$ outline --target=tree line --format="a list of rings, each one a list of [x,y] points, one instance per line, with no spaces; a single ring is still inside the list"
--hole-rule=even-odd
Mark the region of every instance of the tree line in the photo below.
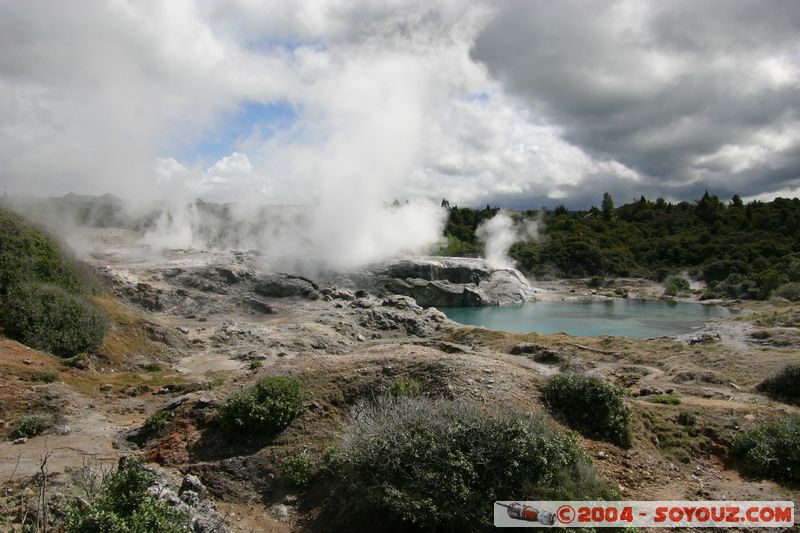
[[[599,208],[594,206],[587,210],[569,210],[563,204],[554,209],[515,211],[512,216],[520,220],[536,216],[541,222],[540,239],[534,242],[516,242],[509,254],[526,274],[536,277],[588,277],[593,276],[644,277],[662,281],[671,274],[685,271],[708,284],[708,297],[764,298],[784,284],[800,282],[800,199],[778,198],[770,202],[752,201],[746,203],[736,194],[727,202],[707,192],[698,201],[671,203],[662,198],[652,201],[643,196],[633,202],[617,207],[609,193],[604,194]],[[445,232],[447,243],[439,252],[443,255],[480,255],[483,245],[476,237],[475,232],[479,224],[497,214],[499,208],[488,206],[482,209],[450,207]]]

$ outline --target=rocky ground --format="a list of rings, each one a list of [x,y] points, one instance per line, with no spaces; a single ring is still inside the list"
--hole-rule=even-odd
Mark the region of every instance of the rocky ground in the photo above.
[[[756,394],[754,386],[787,363],[800,361],[797,306],[776,302],[754,305],[735,319],[719,321],[688,338],[644,340],[512,334],[459,326],[435,309],[422,307],[412,298],[462,298],[482,304],[508,297],[526,299],[574,294],[551,285],[544,294],[515,278],[515,273],[428,259],[349,276],[309,278],[261,272],[258,253],[179,251],[157,254],[107,243],[89,259],[107,282],[107,292],[95,299],[110,315],[112,327],[98,355],[68,366],[61,360],[0,337],[0,416],[4,427],[25,413],[38,412],[50,418],[52,426],[46,434],[16,443],[10,439],[0,443],[0,474],[5,492],[0,517],[3,521],[34,500],[46,465],[49,492],[71,498],[81,488],[75,481],[91,465],[112,465],[122,456],[139,453],[160,470],[168,499],[197,516],[197,531],[223,531],[222,521],[233,531],[282,531],[326,529],[313,504],[317,497],[292,488],[277,466],[283,457],[301,452],[318,458],[341,434],[352,404],[381,392],[400,376],[421,381],[428,393],[521,412],[542,410],[539,389],[548,375],[572,369],[603,377],[627,389],[634,414],[634,446],[627,451],[600,441],[581,439],[602,475],[630,499],[800,499],[798,490],[763,480],[744,479],[727,464],[726,446],[734,432],[797,409]],[[271,443],[223,443],[207,428],[216,409],[228,394],[264,375],[292,375],[301,379],[309,392],[309,409]],[[166,413],[167,424],[156,432],[142,431],[142,423],[156,412]],[[679,398],[677,406],[652,403],[653,398],[666,393]],[[691,429],[676,421],[685,411],[698,417]],[[187,474],[199,483],[188,497],[183,496]]]

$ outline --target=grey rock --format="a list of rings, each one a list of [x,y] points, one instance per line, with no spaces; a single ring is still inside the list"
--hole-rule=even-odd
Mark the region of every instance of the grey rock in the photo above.
[[[314,282],[303,277],[285,274],[275,274],[261,278],[254,288],[255,292],[263,296],[280,298],[289,297],[304,297],[312,300],[316,300],[320,298],[319,288]]]
[[[454,284],[470,284],[477,285],[482,281],[490,277],[491,271],[485,263],[480,260],[442,257],[443,258],[426,258],[404,259],[387,265],[384,273],[389,277],[402,279],[411,278],[433,281],[447,281]]]
[[[519,304],[536,299],[536,291],[518,270],[511,268],[496,268],[489,266],[484,259],[476,258],[432,257],[405,258],[391,263],[374,266],[369,269],[377,286],[386,292],[411,296],[423,307],[434,306],[467,306],[510,305]]]
[[[258,299],[250,297],[247,297],[242,300],[243,304],[254,311],[265,314],[273,314],[276,312],[275,308],[271,305]]]
[[[332,299],[338,299],[350,301],[356,298],[355,294],[348,290],[339,288],[334,286],[330,286],[324,288],[320,291],[323,295]]]
[[[149,311],[164,311],[164,304],[162,297],[163,292],[146,283],[138,283],[134,285],[121,285],[114,290],[118,295],[128,299],[133,303]]]
[[[281,518],[285,518],[289,516],[289,508],[285,505],[281,504],[277,504],[270,507],[270,512],[275,516]]]
[[[196,506],[200,503],[200,498],[199,494],[191,490],[184,490],[180,495],[181,500],[185,503],[190,506]]]
[[[485,294],[485,301],[492,305],[515,305],[536,299],[536,290],[532,287],[524,276],[516,269],[509,268],[507,269],[499,269],[493,270],[490,277],[479,284],[478,289]]]
[[[204,292],[219,294],[227,294],[231,286],[253,278],[254,274],[251,270],[235,265],[227,265],[217,266],[212,265],[189,269],[174,269],[164,272],[164,278],[173,278],[179,284],[187,288],[194,289]]]
[[[191,474],[187,474],[183,479],[179,490],[179,494],[183,494],[184,492],[189,491],[193,492],[199,496],[204,497],[207,492],[206,487],[202,483],[200,479],[196,476]]]
[[[403,295],[413,298],[418,305],[425,307],[450,306],[478,306],[485,305],[483,296],[478,292],[477,288],[466,285],[454,284],[448,281],[430,281],[416,278],[410,279],[404,279],[388,278],[384,284],[384,289],[391,293]]]

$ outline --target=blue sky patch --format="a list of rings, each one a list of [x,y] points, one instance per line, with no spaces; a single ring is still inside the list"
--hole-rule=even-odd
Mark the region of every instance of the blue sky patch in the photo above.
[[[226,116],[201,139],[195,142],[177,147],[173,152],[173,157],[190,166],[199,163],[205,165],[210,165],[222,158],[237,150],[242,141],[254,134],[267,138],[271,137],[276,131],[290,127],[297,121],[298,114],[294,107],[287,102],[263,103],[250,101],[241,105],[235,113]]]
[[[469,95],[469,100],[475,102],[485,103],[485,102],[489,101],[490,97],[488,93],[484,92],[476,92],[478,93],[473,93]]]

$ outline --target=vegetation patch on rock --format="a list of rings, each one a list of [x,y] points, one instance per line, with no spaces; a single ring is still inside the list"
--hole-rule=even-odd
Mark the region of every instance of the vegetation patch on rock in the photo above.
[[[666,279],[664,286],[664,294],[668,296],[674,296],[672,297],[683,295],[690,293],[691,289],[690,283],[685,278],[678,276],[671,276]]]
[[[627,448],[631,443],[631,416],[629,408],[624,403],[624,393],[622,389],[600,379],[573,374],[571,375],[557,375],[548,380],[544,389],[544,399],[552,412],[569,424],[588,436],[603,439]]]
[[[774,397],[788,399],[795,401],[800,400],[800,364],[791,364],[786,366],[776,374],[762,381],[757,387],[758,390]]]
[[[351,426],[342,443],[328,454],[327,466],[336,482],[334,490],[337,506],[349,512],[342,520],[380,516],[384,523],[400,523],[426,530],[441,528],[456,531],[481,529],[491,525],[492,515],[490,502],[513,495],[519,499],[583,499],[611,497],[612,493],[596,475],[590,461],[580,449],[573,434],[559,429],[542,416],[485,412],[470,404],[449,400],[433,400],[428,397],[380,396],[375,402],[358,404],[351,415]]]
[[[800,416],[792,415],[774,422],[765,423],[753,429],[741,433],[734,438],[731,445],[731,450],[743,471],[749,474],[778,480],[796,482],[800,481]]]
[[[415,397],[420,395],[422,388],[419,382],[416,380],[408,378],[399,378],[390,385],[389,391],[392,396],[400,396]]]
[[[96,350],[102,342],[106,328],[105,316],[83,296],[88,290],[84,277],[75,262],[66,257],[53,240],[15,214],[0,209],[0,298],[3,304],[0,310],[0,320],[7,335],[29,346],[67,357]]]
[[[95,498],[89,502],[82,501],[71,505],[65,512],[65,530],[74,533],[95,533],[104,532],[127,533],[175,533],[188,531],[187,518],[175,510],[166,503],[158,500],[148,491],[154,480],[153,474],[146,470],[139,461],[129,459],[110,475]]]
[[[53,416],[46,414],[31,414],[23,417],[12,423],[10,428],[11,430],[10,434],[12,438],[29,438],[34,437],[43,433],[50,429],[54,424]]]
[[[4,312],[4,323],[6,334],[31,347],[48,351],[54,354],[67,357],[96,350],[102,343],[107,325],[104,315],[96,308],[81,297],[71,294],[56,286],[32,282],[16,286],[9,291]]]
[[[252,432],[261,435],[274,435],[289,425],[296,416],[301,413],[304,408],[306,396],[301,382],[295,378],[276,376],[269,376],[260,379],[255,385],[232,394],[220,408],[219,421],[225,429],[237,432]]]
[[[314,460],[304,453],[288,456],[281,461],[280,468],[283,473],[295,486],[302,487],[306,486],[311,480],[317,472],[317,466]]]

